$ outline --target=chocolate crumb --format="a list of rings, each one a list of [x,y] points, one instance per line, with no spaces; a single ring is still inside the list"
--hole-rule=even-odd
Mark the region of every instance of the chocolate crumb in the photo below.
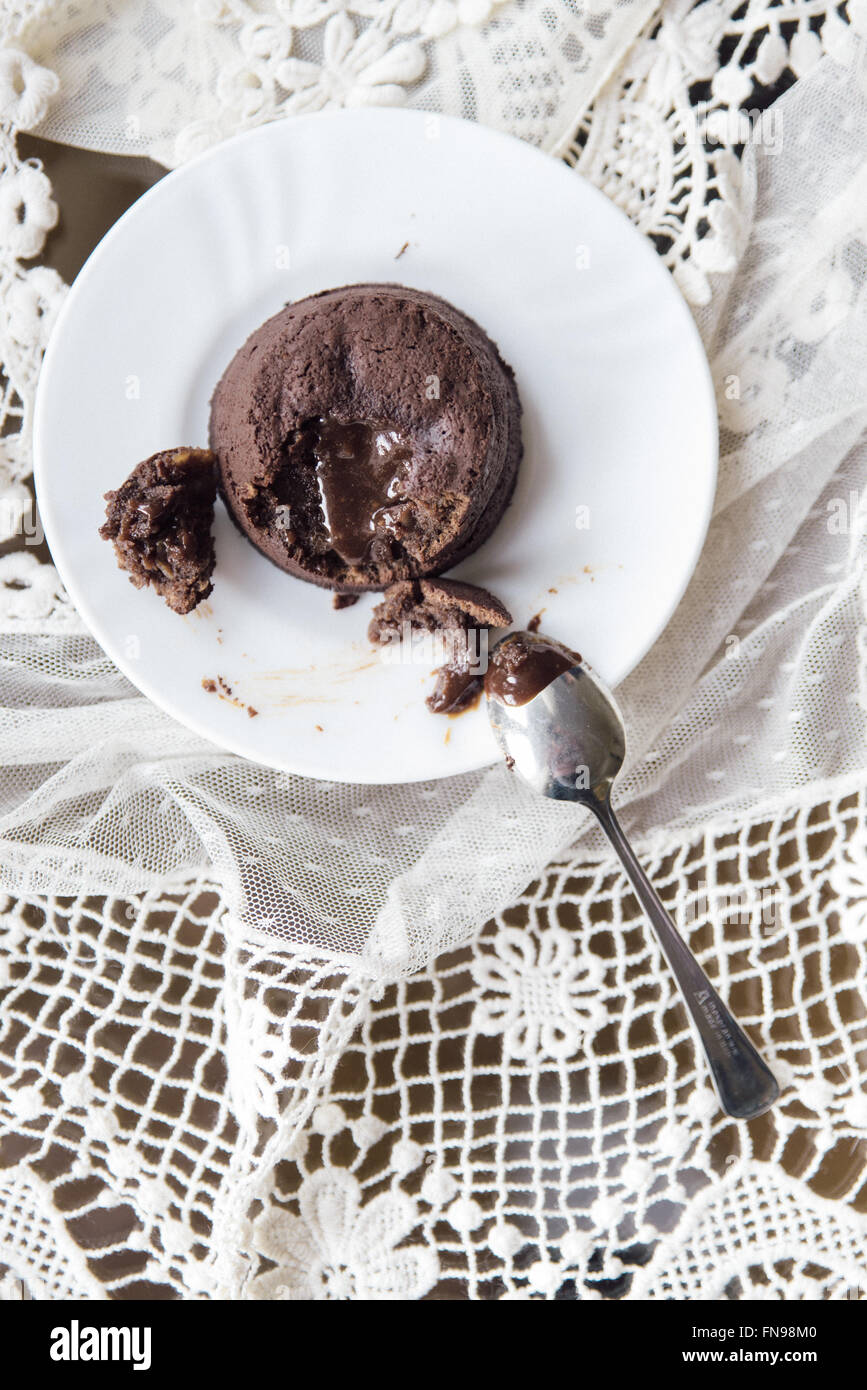
[[[531,617],[531,618],[527,624],[527,628],[526,630],[534,634],[539,632],[542,616],[545,610],[543,609]]]
[[[508,625],[512,621],[508,610],[487,590],[458,581],[421,579],[417,581],[402,581],[388,587],[381,603],[376,606],[368,631],[369,638],[374,644],[385,645],[401,638],[405,627],[441,635],[450,641],[453,654],[436,672],[436,686],[426,702],[431,712],[452,715],[462,713],[478,704],[482,693],[482,670],[478,669],[484,654],[480,639],[470,639],[470,633]]]
[[[246,710],[249,717],[257,717],[259,711],[234,695],[232,688],[223,676],[219,675],[215,679],[209,678],[203,678],[201,682],[202,688],[209,693],[216,693],[220,699],[225,701],[240,709]]]
[[[505,763],[507,767],[510,771],[514,769],[515,763],[514,758],[510,755],[506,755],[505,759]]]
[[[353,593],[341,593],[337,592],[333,594],[332,605],[335,610],[341,610],[355,605],[358,601],[360,595]]]

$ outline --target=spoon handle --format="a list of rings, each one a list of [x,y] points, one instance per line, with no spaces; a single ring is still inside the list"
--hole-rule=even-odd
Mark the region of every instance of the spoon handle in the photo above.
[[[609,801],[592,799],[588,802],[617,853],[655,932],[661,948],[674,975],[703,1046],[720,1104],[726,1113],[738,1119],[749,1119],[766,1111],[779,1097],[779,1086],[771,1071],[718,995],[680,935],[629,844]]]

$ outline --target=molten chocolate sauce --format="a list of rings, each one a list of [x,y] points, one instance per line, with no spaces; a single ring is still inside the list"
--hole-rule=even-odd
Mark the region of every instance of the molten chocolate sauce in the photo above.
[[[411,457],[411,448],[398,432],[385,425],[367,421],[342,423],[329,416],[320,421],[314,451],[323,519],[331,548],[348,564],[363,564],[376,534],[390,531],[393,510],[403,503],[407,464]]]
[[[529,638],[526,634],[515,634],[496,648],[485,676],[485,692],[488,697],[513,706],[522,706],[530,701],[560,675],[581,660],[580,656],[561,644],[542,636]]]

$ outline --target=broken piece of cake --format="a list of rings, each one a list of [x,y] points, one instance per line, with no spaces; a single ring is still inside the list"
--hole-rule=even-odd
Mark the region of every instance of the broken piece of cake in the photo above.
[[[437,634],[442,638],[446,659],[437,672],[436,686],[426,702],[434,713],[457,714],[475,705],[480,698],[487,662],[487,633],[490,628],[508,626],[513,619],[504,605],[487,590],[464,582],[444,579],[401,580],[387,588],[382,601],[374,609],[367,636],[374,645],[383,646],[404,640],[415,632]]]
[[[129,572],[130,581],[138,588],[152,586],[174,612],[188,614],[212,592],[211,577],[215,562],[212,528],[216,490],[215,456],[210,450],[191,447],[179,447],[158,452],[137,465],[119,489],[106,493],[106,522],[100,527],[100,535],[113,543],[119,567]]]

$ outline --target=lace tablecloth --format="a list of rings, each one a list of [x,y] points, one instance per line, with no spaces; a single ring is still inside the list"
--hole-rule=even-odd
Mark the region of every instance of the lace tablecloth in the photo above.
[[[110,4],[0,6],[0,234],[4,307],[0,660],[0,859],[7,896],[0,919],[0,1260],[10,1298],[25,1285],[35,1297],[422,1298],[853,1298],[867,1286],[867,997],[865,458],[865,5],[765,0],[575,5],[483,0],[204,0],[186,5]],[[38,258],[59,215],[47,176],[16,152],[16,130],[175,163],[237,129],[305,109],[401,100],[490,122],[561,156],[615,200],[653,240],[696,312],[718,383],[723,456],[714,522],[694,583],[664,638],[622,690],[635,752],[624,787],[626,825],[694,951],[773,1064],[784,1090],[775,1111],[745,1126],[720,1115],[669,976],[622,876],[595,832],[534,807],[495,773],[406,792],[315,787],[221,758],[145,704],[87,637],[44,553],[29,488],[32,393],[64,285]],[[225,830],[234,809],[245,827],[292,834],[298,856],[274,870],[293,884],[325,847],[399,883],[379,898],[371,938],[386,914],[437,901],[442,913],[390,972],[373,952],[349,963],[301,941],[276,940],[249,914],[235,874],[241,832]],[[474,838],[478,808],[496,812],[500,851]],[[463,878],[437,878],[442,855],[456,860]],[[322,887],[339,920],[342,886]]]

